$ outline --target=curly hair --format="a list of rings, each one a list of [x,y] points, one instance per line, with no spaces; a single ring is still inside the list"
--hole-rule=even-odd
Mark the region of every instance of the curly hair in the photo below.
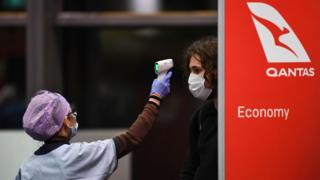
[[[202,67],[204,68],[206,72],[210,72],[213,73],[217,68],[217,41],[215,37],[211,36],[207,36],[193,42],[187,49],[185,53],[185,58],[184,56],[185,61],[184,68],[186,73],[189,74],[190,72],[189,66],[190,60],[192,56],[197,55],[199,56]],[[216,78],[215,76],[212,83],[215,84],[217,80],[217,76]]]

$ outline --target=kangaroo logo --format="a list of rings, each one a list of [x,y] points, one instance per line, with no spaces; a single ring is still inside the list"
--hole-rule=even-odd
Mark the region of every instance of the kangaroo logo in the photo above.
[[[276,9],[269,5],[264,3],[256,2],[249,2],[247,4],[252,14],[252,18],[262,45],[264,52],[269,63],[290,63],[307,62],[311,62],[304,48],[294,32],[286,21]]]

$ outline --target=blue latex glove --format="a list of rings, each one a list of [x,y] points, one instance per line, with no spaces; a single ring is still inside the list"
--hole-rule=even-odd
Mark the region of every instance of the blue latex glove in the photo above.
[[[170,70],[165,76],[164,78],[159,81],[157,80],[159,79],[154,79],[154,81],[153,81],[151,90],[150,95],[157,93],[160,94],[161,98],[163,98],[167,96],[170,92],[170,79],[172,75],[172,73]]]

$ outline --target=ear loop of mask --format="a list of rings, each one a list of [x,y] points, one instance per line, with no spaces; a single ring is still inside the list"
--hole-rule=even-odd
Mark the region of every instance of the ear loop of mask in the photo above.
[[[65,116],[69,119],[70,118],[75,119],[76,123],[73,127],[71,127],[67,126],[69,130],[69,137],[70,139],[74,137],[77,133],[78,129],[78,125],[79,126],[77,121],[76,120],[76,116],[75,118],[73,114],[71,118],[70,115]]]

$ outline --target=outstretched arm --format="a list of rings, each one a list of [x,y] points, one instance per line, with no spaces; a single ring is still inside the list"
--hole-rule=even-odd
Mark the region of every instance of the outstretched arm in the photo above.
[[[162,99],[169,94],[170,90],[170,79],[172,74],[170,71],[163,80],[158,81],[156,78],[153,82],[150,97],[142,112],[138,116],[135,122],[131,126],[128,131],[120,135],[115,137],[114,140],[116,147],[117,153],[117,157],[120,158],[129,153],[142,143],[144,139],[151,129],[159,112],[159,107]]]

